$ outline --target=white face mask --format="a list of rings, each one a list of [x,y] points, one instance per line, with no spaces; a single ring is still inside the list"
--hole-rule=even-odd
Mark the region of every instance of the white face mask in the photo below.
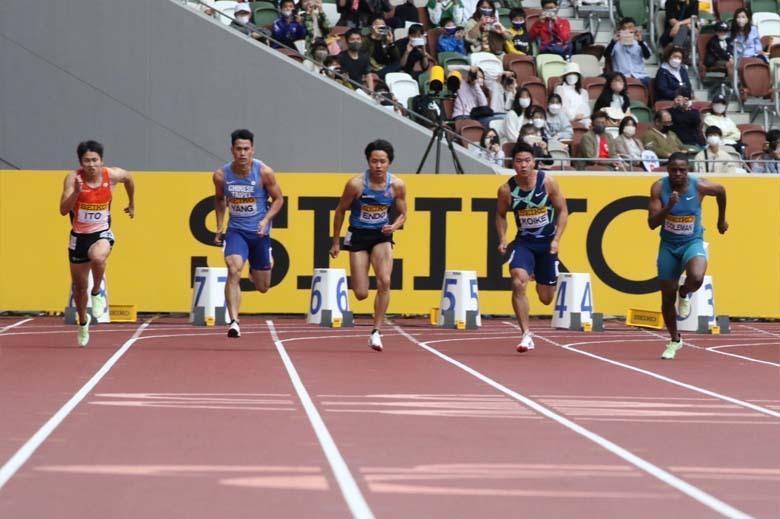
[[[237,16],[236,19],[239,23],[243,24],[247,24],[249,22],[250,18],[250,16],[246,15],[240,15],[242,16]]]
[[[568,85],[572,85],[572,86],[576,84],[578,80],[578,76],[575,74],[570,74],[565,77],[565,80]]]
[[[518,104],[523,108],[527,108],[531,103],[531,98],[521,98],[518,100]]]
[[[721,114],[725,112],[726,108],[726,105],[722,104],[713,104],[712,106],[713,112],[717,114]]]
[[[559,104],[551,104],[549,105],[548,106],[548,110],[550,113],[554,115],[560,113],[561,109],[561,105]]]
[[[535,118],[533,121],[533,123],[534,127],[538,128],[542,128],[545,126],[546,122],[544,119]]]
[[[282,12],[281,10],[281,15],[286,18],[288,18],[292,16],[292,11],[290,10],[283,10]]]
[[[673,68],[678,68],[681,66],[682,60],[676,58],[674,59],[669,60],[669,65]]]
[[[720,143],[720,137],[716,135],[711,135],[707,137],[707,141],[708,145],[715,147],[717,147]]]
[[[625,126],[623,132],[623,134],[627,136],[628,137],[634,137],[636,133],[636,127],[632,126]]]
[[[726,40],[728,38],[728,34],[726,33],[722,33],[724,34],[717,34],[718,39],[722,41]]]

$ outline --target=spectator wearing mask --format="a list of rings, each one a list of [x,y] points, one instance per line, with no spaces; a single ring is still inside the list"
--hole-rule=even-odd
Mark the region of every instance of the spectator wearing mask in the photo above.
[[[549,140],[560,142],[573,139],[573,129],[571,123],[568,118],[563,112],[562,101],[558,94],[553,93],[548,98],[547,108],[546,127]]]
[[[362,46],[362,38],[360,30],[354,28],[349,30],[345,34],[345,38],[347,42],[347,50],[341,52],[338,56],[340,65],[342,69],[349,77],[354,82],[361,84],[365,81],[369,91],[373,91],[374,87],[369,58],[368,54],[361,52]]]
[[[318,40],[313,42],[310,48],[310,53],[309,57],[313,60],[304,60],[303,66],[314,72],[320,72],[326,59],[330,54],[326,43],[322,40]]]
[[[578,63],[568,63],[565,67],[562,77],[562,82],[555,89],[555,93],[559,95],[562,100],[564,113],[569,119],[573,126],[589,128],[591,123],[590,116],[591,111],[589,101],[589,96],[587,90],[582,87],[582,78]]]
[[[665,29],[660,39],[661,46],[666,47],[671,44],[683,48],[689,48],[690,44],[692,16],[699,17],[699,4],[698,0],[667,0],[665,7],[666,13],[666,20]]]
[[[461,0],[428,0],[426,5],[430,22],[433,27],[439,27],[440,23],[443,27],[442,19],[452,19],[456,25],[465,25],[467,21],[467,15]]]
[[[517,85],[515,73],[511,71],[504,71],[495,79],[488,77],[487,82],[490,93],[490,101],[489,105],[497,118],[503,119],[506,113],[512,110],[517,91]]]
[[[679,93],[674,99],[674,105],[669,111],[672,117],[672,130],[679,138],[684,145],[694,148],[697,152],[705,144],[700,132],[701,122],[701,116],[699,110],[692,107],[692,101],[688,98]]]
[[[485,128],[480,141],[480,146],[469,145],[469,149],[477,156],[489,162],[499,166],[504,166],[505,159],[505,155],[502,148],[498,134],[493,128]]]
[[[398,101],[397,97],[389,91],[389,89],[385,83],[381,82],[375,86],[374,95],[375,101],[384,109],[389,112],[394,112],[404,116],[404,112]]]
[[[466,55],[465,44],[464,45],[465,30],[461,27],[457,27],[454,21],[450,18],[443,18],[442,21],[443,30],[439,37],[437,47],[437,52],[454,52]]]
[[[716,23],[714,28],[715,34],[708,42],[705,51],[704,62],[708,69],[715,69],[726,70],[729,78],[733,72],[733,41],[730,35],[730,26],[725,22],[721,21]]]
[[[535,161],[535,167],[539,167],[542,165],[549,166],[555,164],[547,147],[547,143],[541,135],[535,124],[524,124],[520,131],[520,136],[518,141],[521,140],[532,146],[534,158],[539,159]],[[540,111],[542,109],[537,107]]]
[[[583,135],[579,145],[577,154],[580,158],[603,159],[614,159],[618,157],[614,139],[610,134],[606,132],[607,115],[603,112],[595,112],[592,117],[593,125],[592,129]],[[579,161],[578,169],[582,169],[587,165],[592,164],[602,166],[606,169],[610,167],[616,168],[620,165],[618,161],[610,162],[603,160],[596,161]]]
[[[505,51],[507,54],[528,55],[532,55],[531,40],[525,22],[525,11],[521,8],[515,8],[510,11],[509,16],[511,27],[506,30],[507,40],[505,44]]]
[[[401,70],[400,55],[399,49],[393,44],[393,31],[386,23],[382,16],[376,16],[371,21],[371,28],[369,36],[363,40],[363,50],[369,57],[371,70],[377,74],[383,81],[386,73],[397,72]]]
[[[323,62],[323,67],[320,71],[320,73],[349,89],[355,90],[355,86],[347,80],[348,76],[344,75],[338,56],[329,55]]]
[[[653,151],[659,159],[665,159],[675,152],[681,152],[686,153],[687,149],[677,136],[671,129],[673,122],[672,117],[668,110],[660,110],[656,112],[654,120],[655,124],[653,128],[648,129],[644,134],[642,139],[645,149]]]
[[[409,74],[416,79],[422,72],[427,70],[433,65],[434,59],[429,53],[426,47],[427,42],[423,30],[423,26],[419,24],[412,24],[408,30],[408,36],[397,41],[396,44],[400,54],[400,63],[402,71]]]
[[[722,131],[716,126],[707,127],[705,131],[707,146],[695,156],[695,171],[698,173],[710,173],[714,174],[737,173],[737,165],[729,154],[723,150],[721,145]]]
[[[272,27],[272,36],[278,43],[272,42],[272,47],[277,48],[281,46],[285,46],[295,50],[295,41],[304,39],[308,35],[301,16],[295,14],[295,5],[293,0],[282,0],[280,8],[280,16],[274,23]]]
[[[235,19],[230,23],[230,27],[258,41],[262,40],[263,36],[258,28],[250,22],[251,12],[249,5],[246,3],[240,3],[235,6],[234,13]]]
[[[623,118],[619,126],[619,135],[615,139],[615,151],[620,158],[632,161],[633,164],[641,161],[644,148],[643,144],[638,138],[636,134],[637,130],[637,126],[636,122],[632,117],[628,116]]]
[[[336,4],[340,17],[336,25],[341,26],[346,26],[352,28],[361,28],[369,26],[372,18],[388,13],[392,10],[392,6],[388,0],[337,0]]]
[[[763,50],[757,27],[751,24],[751,17],[749,11],[743,7],[737,9],[732,20],[731,35],[734,42],[739,59],[754,57],[761,57],[767,60],[767,54]]]
[[[764,146],[764,152],[760,158],[762,162],[753,162],[751,168],[753,173],[763,173],[780,174],[780,130],[771,130],[767,134],[767,141]]]
[[[632,77],[640,80],[645,86],[649,87],[650,78],[645,69],[644,61],[651,57],[652,52],[648,45],[643,41],[641,31],[636,26],[634,18],[627,17],[620,20],[617,31],[613,39],[607,47],[604,54],[610,58],[613,71],[621,73],[626,77]]]
[[[683,49],[675,46],[670,46],[664,52],[664,63],[658,69],[655,80],[655,87],[656,91],[655,100],[673,100],[679,94],[690,99],[693,97],[693,90],[686,67],[682,64],[683,58]]]
[[[540,17],[529,30],[529,36],[532,41],[539,38],[541,42],[539,49],[539,53],[550,53],[559,55],[567,59],[572,55],[571,31],[569,22],[564,18],[558,16],[558,5],[556,0],[543,0],[542,5],[543,11]]]
[[[500,23],[496,15],[494,5],[488,0],[480,0],[475,11],[465,24],[465,39],[471,52],[495,52],[494,47],[499,53],[503,52],[505,41],[504,28]]]
[[[727,101],[725,97],[721,95],[716,95],[712,100],[712,112],[706,114],[703,121],[704,127],[716,126],[720,128],[722,133],[722,144],[733,147],[742,154],[744,150],[744,145],[740,142],[741,138],[741,132],[734,121],[727,116]]]
[[[627,82],[625,76],[619,72],[615,72],[607,76],[607,80],[601,93],[597,99],[593,109],[593,113],[608,108],[613,108],[620,111],[621,114],[618,120],[622,120],[625,114],[630,113],[630,100],[627,94]]]
[[[488,100],[484,90],[484,73],[479,67],[471,67],[468,73],[465,81],[462,81],[455,100],[453,110],[453,117],[455,120],[471,118],[472,110],[478,107],[483,107],[488,108]]]
[[[520,131],[523,125],[531,122],[532,99],[529,89],[521,87],[518,90],[511,109],[505,116],[503,130],[503,136],[504,142],[517,142],[520,137]]]
[[[537,135],[541,137],[546,144],[549,140],[549,133],[547,125],[547,115],[545,110],[541,107],[536,106],[531,109],[531,123],[537,131]]]
[[[314,41],[323,40],[328,36],[332,28],[322,8],[322,0],[309,0],[304,3],[305,9],[302,17],[304,26],[306,30],[306,49],[307,53],[311,53],[311,47]]]

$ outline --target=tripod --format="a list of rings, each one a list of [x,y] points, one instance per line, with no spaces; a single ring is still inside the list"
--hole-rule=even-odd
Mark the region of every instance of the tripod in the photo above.
[[[419,174],[423,167],[433,145],[436,144],[435,155],[435,174],[440,173],[440,164],[441,144],[442,138],[445,138],[454,164],[456,173],[463,174],[464,170],[454,149],[452,137],[449,132],[445,130],[441,117],[439,104],[440,100],[431,100],[436,103],[435,107],[429,112],[434,123],[432,130],[432,135],[418,167],[415,173]]]

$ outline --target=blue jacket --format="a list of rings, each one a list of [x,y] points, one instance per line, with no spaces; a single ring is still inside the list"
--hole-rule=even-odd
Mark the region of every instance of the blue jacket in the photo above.
[[[274,39],[294,49],[295,49],[294,41],[305,38],[307,34],[305,26],[301,24],[296,23],[293,18],[288,22],[283,17],[279,17],[274,23],[272,27],[272,35]],[[278,44],[273,44],[274,49],[280,46]]]
[[[440,36],[438,41],[438,45],[437,52],[456,52],[465,55],[466,53],[465,48],[464,41],[453,36],[445,35]]]
[[[679,91],[684,97],[692,98],[693,94],[692,87],[687,70],[683,65],[680,69],[680,75],[682,79],[682,83],[667,69],[668,65],[664,64],[658,69],[655,81],[656,96],[654,100],[673,100]]]

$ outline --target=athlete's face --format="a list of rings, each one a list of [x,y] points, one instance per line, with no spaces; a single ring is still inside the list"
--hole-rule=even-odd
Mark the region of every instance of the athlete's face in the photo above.
[[[377,177],[385,175],[390,166],[389,157],[385,151],[375,150],[369,155],[368,162],[368,166],[370,174]]]
[[[667,166],[670,185],[675,188],[682,187],[686,184],[688,176],[688,164],[685,160],[679,160],[670,161]]]
[[[532,154],[528,152],[519,152],[514,156],[513,163],[513,167],[515,171],[518,175],[525,176],[529,175],[533,172],[534,168],[534,158]]]
[[[254,153],[254,149],[251,141],[244,139],[238,139],[232,144],[231,150],[234,160],[237,165],[245,166],[251,163]]]
[[[81,158],[80,165],[86,174],[93,175],[100,171],[103,166],[103,161],[99,154],[93,151],[87,151]]]

